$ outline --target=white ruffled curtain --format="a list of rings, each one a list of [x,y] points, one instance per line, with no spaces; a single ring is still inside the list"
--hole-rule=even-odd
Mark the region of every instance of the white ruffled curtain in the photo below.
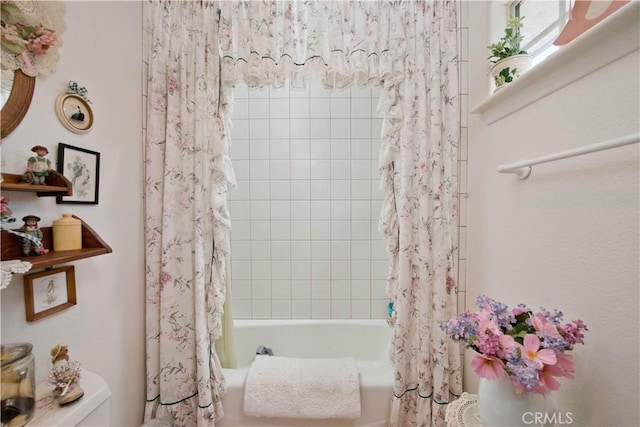
[[[439,325],[457,312],[456,271],[455,266],[458,236],[458,203],[457,156],[460,137],[457,32],[455,1],[433,1],[424,3],[403,3],[405,18],[405,35],[399,43],[405,56],[405,78],[397,87],[393,109],[387,114],[383,129],[383,150],[380,154],[382,180],[387,195],[380,220],[380,228],[387,237],[387,248],[391,256],[391,267],[386,289],[396,310],[393,341],[390,352],[395,368],[395,384],[391,420],[392,426],[445,426],[446,404],[462,393],[460,348],[448,340]]]
[[[223,414],[221,401],[225,390],[224,376],[214,348],[214,341],[221,336],[223,307],[225,296],[225,260],[229,250],[229,220],[225,195],[235,182],[229,159],[226,125],[220,117],[218,33],[217,26],[218,2],[202,1],[152,1],[144,4],[145,21],[144,34],[147,56],[145,163],[146,319],[147,389],[145,420],[153,417],[174,419],[177,426],[212,426]]]
[[[217,28],[216,2],[156,1],[146,5],[145,41],[149,50],[148,71],[145,192],[147,263],[147,406],[144,418],[167,416],[176,420],[178,425],[213,425],[222,414],[221,402],[225,383],[212,342],[221,335],[225,282],[225,257],[229,251],[229,223],[225,194],[235,183],[227,151],[234,83],[244,80],[251,86],[300,86],[319,78],[327,88],[346,88],[353,84],[382,86],[378,112],[384,119],[380,162],[381,182],[387,194],[381,215],[380,228],[385,234],[391,260],[387,290],[397,313],[391,355],[396,371],[390,426],[443,426],[446,403],[461,392],[459,347],[447,340],[438,325],[456,313],[454,257],[457,239],[457,146],[459,139],[459,118],[455,0],[442,1],[346,2],[304,1],[220,1],[220,20]]]
[[[454,264],[457,241],[457,148],[459,140],[459,122],[457,29],[455,0],[443,1],[378,1],[374,2],[278,1],[226,1],[221,3],[220,38],[222,65],[223,106],[231,104],[231,86],[242,80],[250,86],[284,86],[288,79],[292,87],[299,87],[314,79],[320,79],[326,88],[346,88],[353,84],[383,86],[377,114],[384,118],[380,164],[382,183],[387,194],[381,215],[380,228],[386,235],[391,264],[387,290],[397,312],[391,354],[396,373],[390,425],[399,427],[420,426],[443,426],[446,403],[462,391],[459,347],[447,339],[438,325],[456,313],[455,272]]]

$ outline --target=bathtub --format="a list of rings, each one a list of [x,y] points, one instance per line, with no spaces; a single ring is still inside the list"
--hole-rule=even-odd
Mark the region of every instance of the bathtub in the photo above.
[[[224,417],[216,426],[223,427],[360,427],[387,427],[390,413],[394,374],[393,367],[388,360],[388,349],[392,336],[392,329],[383,318],[373,320],[234,320],[234,337],[238,369],[223,369],[227,386],[227,391],[223,401]],[[303,358],[327,358],[352,357],[356,359],[359,374],[361,406],[361,417],[356,420],[300,420],[285,418],[263,418],[246,416],[243,412],[244,381],[250,365],[255,357],[256,349],[261,345],[271,348],[276,356]]]

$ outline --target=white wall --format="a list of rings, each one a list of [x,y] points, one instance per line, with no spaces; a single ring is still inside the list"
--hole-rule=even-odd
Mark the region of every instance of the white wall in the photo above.
[[[71,358],[80,362],[82,367],[103,377],[111,387],[111,425],[132,426],[141,425],[144,403],[144,307],[142,191],[141,84],[141,2],[111,2],[67,2],[66,27],[55,74],[37,79],[33,102],[24,120],[15,131],[2,141],[2,171],[10,173],[23,173],[32,146],[38,144],[48,146],[50,159],[55,163],[58,142],[101,152],[99,205],[58,205],[54,198],[38,197],[33,193],[4,192],[17,219],[29,213],[42,217],[41,226],[48,226],[64,212],[73,213],[87,222],[113,249],[114,253],[67,263],[75,266],[77,305],[59,313],[31,323],[25,321],[22,275],[15,276],[8,288],[2,291],[2,343],[25,341],[33,343],[36,362],[36,378],[45,381],[50,368],[49,349],[58,342],[69,344]],[[88,88],[96,123],[89,133],[78,136],[65,129],[57,119],[54,107],[55,98],[65,90],[70,79]]]
[[[528,180],[520,182],[515,176],[495,173],[497,165],[549,154],[638,132],[640,114],[639,59],[637,51],[590,74],[489,126],[480,114],[469,116],[469,173],[467,279],[467,307],[474,309],[476,295],[485,294],[511,305],[523,302],[535,309],[541,306],[560,309],[565,315],[565,320],[583,319],[589,327],[584,345],[575,348],[576,379],[563,380],[559,395],[564,410],[573,412],[574,426],[636,426],[640,424],[637,406],[639,399],[639,317],[638,313],[639,255],[639,153],[638,144],[537,166]],[[470,2],[470,107],[490,96],[485,47],[489,42],[489,2]],[[478,379],[470,368],[465,375],[466,390],[475,391]]]

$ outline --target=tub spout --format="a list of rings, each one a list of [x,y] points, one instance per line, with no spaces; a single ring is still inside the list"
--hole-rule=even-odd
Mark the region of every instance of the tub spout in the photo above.
[[[272,349],[264,346],[263,345],[259,345],[256,351],[256,354],[259,355],[265,355],[272,356],[274,355]]]

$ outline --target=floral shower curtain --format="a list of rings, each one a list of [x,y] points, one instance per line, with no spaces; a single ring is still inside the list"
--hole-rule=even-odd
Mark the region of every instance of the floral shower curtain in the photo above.
[[[220,336],[225,284],[225,258],[229,251],[229,224],[225,193],[235,185],[228,152],[233,83],[244,79],[250,86],[284,85],[288,79],[293,88],[319,78],[327,88],[345,88],[354,83],[382,86],[378,112],[384,119],[380,161],[381,181],[387,193],[379,226],[386,236],[391,265],[387,290],[397,312],[391,355],[396,371],[390,426],[444,425],[444,404],[461,391],[459,349],[448,342],[437,325],[456,313],[454,256],[457,237],[456,163],[459,123],[455,0],[442,1],[372,2],[269,1],[220,3],[220,27],[216,28],[216,2],[156,1],[145,5],[145,41],[149,52],[148,65],[145,194],[147,258],[147,405],[144,417],[169,416],[182,425],[215,425],[215,418],[221,416],[224,381],[212,343]],[[219,64],[218,47],[223,55]]]
[[[225,297],[225,260],[229,250],[229,220],[226,204],[226,193],[235,182],[228,155],[227,125],[220,117],[219,59],[216,21],[218,14],[217,1],[154,1],[145,4],[144,40],[147,50],[145,161],[146,318],[147,396],[144,418],[163,417],[174,419],[177,426],[215,426],[215,420],[223,415],[221,402],[226,388],[221,368],[213,343],[222,333],[221,319]]]
[[[380,218],[380,228],[387,236],[387,249],[391,256],[391,267],[386,290],[394,304],[395,314],[394,336],[390,352],[396,373],[391,420],[393,426],[445,426],[446,404],[462,392],[460,349],[448,340],[438,325],[456,313],[455,263],[458,235],[457,182],[457,156],[460,122],[455,2],[434,1],[420,4],[411,2],[403,4],[405,17],[405,35],[399,47],[405,56],[405,79],[397,86],[396,97],[386,117],[383,129],[383,149],[379,156],[382,180],[387,195]]]
[[[221,3],[220,42],[222,57],[222,106],[232,105],[231,88],[237,81],[244,81],[250,86],[283,86],[288,80],[291,87],[300,87],[314,79],[320,79],[326,88],[347,88],[352,84],[382,86],[382,92],[377,113],[384,118],[380,164],[381,179],[386,195],[379,227],[386,235],[391,264],[387,289],[396,311],[393,342],[390,351],[396,373],[390,425],[399,427],[420,426],[443,426],[446,403],[462,391],[459,347],[447,340],[438,325],[456,313],[455,275],[454,261],[457,241],[457,147],[459,139],[459,119],[456,4],[454,0],[426,1],[327,2],[321,1],[226,1]]]

